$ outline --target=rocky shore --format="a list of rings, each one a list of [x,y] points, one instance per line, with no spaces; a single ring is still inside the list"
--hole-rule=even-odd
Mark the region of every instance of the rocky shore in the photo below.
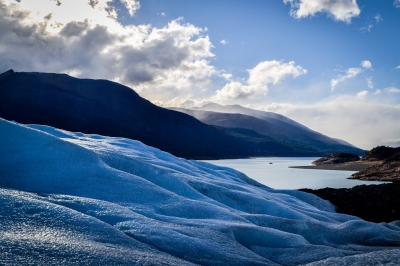
[[[330,155],[320,158],[312,162],[313,165],[329,165],[345,163],[349,162],[358,161],[360,160],[360,157],[358,155],[350,153],[338,152],[339,153],[334,153]]]
[[[359,160],[361,161],[353,161],[344,163],[332,164],[308,165],[310,166],[290,166],[290,168],[307,169],[330,170],[334,170],[353,171],[360,171],[368,169],[371,166],[378,165],[382,163],[384,161],[363,161]]]
[[[364,185],[356,186],[350,189],[339,189],[327,188],[315,190],[309,189],[299,189],[302,191],[310,193],[329,201],[337,207],[336,211],[338,212],[356,216],[368,221],[379,223],[382,222],[391,222],[396,220],[400,220],[400,182],[393,182],[393,183],[374,185]]]
[[[309,189],[299,189],[302,191],[310,193],[329,201],[336,206],[337,212],[356,216],[368,221],[379,223],[382,222],[391,222],[396,220],[400,220],[400,148],[395,148],[379,146],[370,151],[366,152],[360,160],[356,160],[354,155],[354,161],[341,162],[337,157],[350,158],[352,156],[342,155],[332,155],[324,157],[314,161],[315,166],[301,167],[295,167],[293,168],[314,169],[337,170],[342,170],[359,171],[348,178],[351,179],[357,179],[369,181],[390,181],[391,183],[376,185],[364,185],[356,186],[350,189],[343,188],[339,189],[327,188],[315,190]]]
[[[349,179],[356,179],[370,181],[400,181],[400,161],[395,161],[391,162],[384,162],[380,164],[373,165],[364,170],[358,172],[352,175]]]

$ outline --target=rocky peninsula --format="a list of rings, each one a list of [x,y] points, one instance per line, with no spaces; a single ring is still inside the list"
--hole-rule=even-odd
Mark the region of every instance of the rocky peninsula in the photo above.
[[[350,189],[343,188],[339,189],[327,188],[315,190],[309,189],[299,189],[302,191],[310,193],[329,201],[336,206],[337,212],[356,216],[368,221],[375,222],[391,222],[400,219],[400,147],[394,148],[382,146],[378,146],[367,152],[358,160],[343,162],[340,161],[351,157],[347,155],[330,155],[319,159],[313,162],[316,165],[305,167],[295,167],[298,168],[335,170],[348,170],[359,171],[348,178],[372,181],[391,181],[390,183],[377,185],[364,185],[356,186]]]

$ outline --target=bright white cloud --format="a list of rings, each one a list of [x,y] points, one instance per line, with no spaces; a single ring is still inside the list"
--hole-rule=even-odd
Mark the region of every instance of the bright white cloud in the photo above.
[[[331,91],[333,91],[339,83],[340,83],[348,79],[353,78],[358,75],[358,74],[362,72],[362,69],[358,68],[349,68],[346,72],[346,73],[347,74],[338,76],[338,78],[334,79],[331,80]]]
[[[400,93],[400,89],[399,89],[395,87],[389,87],[384,90],[387,91],[389,93]]]
[[[80,77],[110,79],[133,87],[144,96],[158,100],[170,99],[180,94],[187,95],[194,87],[200,91],[209,84],[211,76],[217,74],[214,67],[210,65],[208,60],[214,56],[211,51],[213,46],[208,37],[204,35],[205,30],[188,23],[183,23],[182,18],[172,21],[162,28],[151,27],[150,25],[131,25],[123,26],[118,21],[118,13],[110,4],[113,0],[92,0],[88,1],[76,0],[61,1],[61,6],[53,1],[45,0],[25,1],[17,2],[13,0],[0,0],[0,72],[11,68],[17,71],[62,72]],[[140,7],[138,2],[130,0],[123,1],[131,15]]]
[[[360,68],[351,68],[347,69],[345,74],[343,75],[339,75],[336,79],[332,79],[331,82],[331,91],[333,91],[339,83],[343,82],[348,79],[356,77],[357,75],[361,73],[366,69],[368,69],[372,68],[372,64],[370,61],[366,60],[365,60],[361,62],[361,66],[365,69]]]
[[[290,3],[291,7],[291,12],[290,12],[292,16],[299,19],[302,18],[315,15],[318,13],[326,13],[331,16],[336,20],[345,22],[350,23],[352,18],[359,16],[360,10],[355,0],[283,0],[284,4]]]
[[[136,11],[140,8],[140,3],[138,1],[132,0],[120,0],[125,6],[127,8],[130,15],[131,16],[133,16]]]
[[[312,129],[327,135],[333,137],[345,140],[361,148],[370,149],[378,145],[383,145],[387,143],[389,139],[399,139],[400,125],[397,120],[400,116],[400,106],[395,106],[382,104],[375,102],[368,98],[346,95],[340,95],[315,104],[305,106],[282,103],[276,103],[263,106],[249,106],[257,109],[279,113],[287,116],[298,122],[303,124]]]
[[[224,45],[228,44],[227,43],[227,41],[225,40],[221,40],[220,43]]]
[[[246,83],[244,84],[238,81],[232,81],[228,83],[221,89],[216,91],[216,94],[212,100],[223,101],[231,99],[242,99],[268,92],[268,86],[271,84],[275,85],[290,75],[294,78],[307,73],[307,70],[297,65],[292,61],[288,63],[284,63],[281,61],[272,60],[274,61],[268,61],[260,62],[254,69],[248,69],[249,77]]]
[[[369,89],[373,89],[374,87],[372,80],[372,77],[368,77],[367,80],[367,84]]]
[[[370,61],[366,60],[364,61],[362,61],[361,64],[362,67],[365,68],[369,69],[372,68],[372,63]]]
[[[227,73],[223,73],[219,75],[221,77],[227,80],[231,80],[233,76],[232,75],[232,74]]]
[[[360,98],[365,98],[367,96],[368,92],[369,91],[362,91],[358,93],[357,92],[357,97]]]

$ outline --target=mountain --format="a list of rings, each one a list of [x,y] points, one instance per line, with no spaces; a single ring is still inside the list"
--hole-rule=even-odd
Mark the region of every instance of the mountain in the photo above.
[[[39,124],[48,125],[70,131],[134,139],[180,157],[200,159],[233,158],[255,156],[317,156],[321,155],[303,146],[277,140],[250,130],[238,129],[229,129],[207,125],[188,115],[156,106],[147,100],[142,98],[132,89],[117,83],[105,80],[77,79],[64,74],[15,72],[11,70],[0,75],[0,117],[26,124]]]
[[[209,111],[213,111],[225,113],[237,113],[244,114],[256,117],[265,120],[282,127],[288,129],[289,131],[294,130],[294,131],[303,130],[309,132],[309,136],[327,143],[338,144],[342,144],[351,146],[356,147],[343,140],[328,137],[318,132],[314,131],[299,123],[282,115],[270,112],[261,111],[243,107],[239,105],[227,105],[225,106],[213,103],[209,103],[199,108],[194,109]],[[292,125],[293,127],[288,126]]]
[[[399,249],[392,249],[400,246],[400,222],[374,224],[353,216],[336,213],[332,204],[313,195],[299,191],[285,190],[275,190],[258,183],[238,171],[206,163],[182,159],[130,139],[73,133],[47,126],[37,125],[26,126],[0,119],[0,260],[2,265],[275,265],[301,265],[334,257],[334,264],[322,262],[316,265],[351,265],[340,261],[356,260],[359,265],[376,265],[381,257],[385,264],[392,262],[394,266],[400,259]]]
[[[254,110],[237,105],[232,105],[224,106],[216,104],[208,104],[202,107],[190,109],[170,108],[173,110],[180,111],[193,116],[206,124],[231,128],[243,128],[256,131],[261,134],[275,139],[284,142],[306,147],[310,150],[324,155],[336,152],[349,152],[361,155],[366,152],[342,140],[334,139],[312,130],[284,116],[273,113]]]

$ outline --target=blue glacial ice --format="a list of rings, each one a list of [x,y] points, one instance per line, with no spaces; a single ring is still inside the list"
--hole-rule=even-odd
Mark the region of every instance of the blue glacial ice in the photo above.
[[[356,217],[337,213],[331,204],[313,195],[291,190],[275,190],[263,185],[232,169],[220,167],[207,163],[181,159],[133,140],[75,133],[39,125],[21,125],[0,119],[0,239],[0,264],[13,265],[63,264],[68,265],[293,265],[312,263],[319,265],[328,265],[330,259],[351,262],[355,258],[368,258],[374,254],[390,254],[390,263],[400,263],[400,231],[399,222],[376,224],[364,221]]]

